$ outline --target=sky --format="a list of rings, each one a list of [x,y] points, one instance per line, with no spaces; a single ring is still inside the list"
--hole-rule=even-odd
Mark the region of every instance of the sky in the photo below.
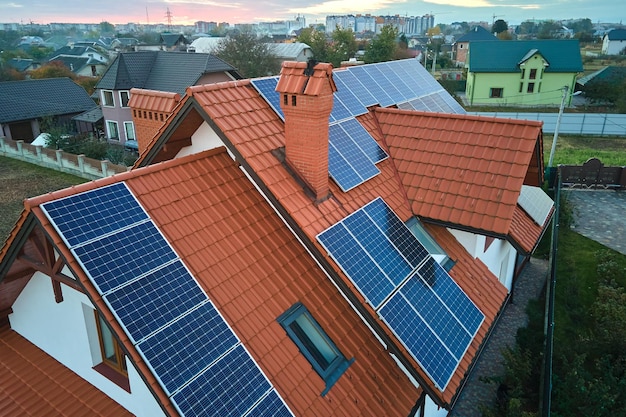
[[[594,23],[626,23],[626,7],[623,0],[399,0],[272,0],[265,2],[254,0],[233,0],[229,2],[221,0],[158,0],[150,1],[104,0],[89,1],[81,0],[0,0],[0,23],[97,23],[105,21],[115,24],[131,23],[146,24],[167,23],[167,12],[169,8],[172,25],[190,25],[199,20],[234,23],[248,23],[292,19],[298,15],[305,16],[307,24],[324,23],[327,15],[359,14],[420,16],[427,14],[435,14],[435,24],[443,23],[484,21],[490,23],[501,18],[512,26],[531,19],[545,20],[549,19],[556,20],[588,18]]]

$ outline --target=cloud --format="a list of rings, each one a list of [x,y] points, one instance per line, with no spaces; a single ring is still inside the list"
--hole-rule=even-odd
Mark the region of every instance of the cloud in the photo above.
[[[400,3],[404,3],[406,1],[376,0],[362,0],[356,3],[352,0],[330,0],[313,4],[305,7],[291,8],[287,9],[289,13],[296,13],[316,15],[336,15],[360,13],[368,13],[387,8],[388,6],[397,5]]]

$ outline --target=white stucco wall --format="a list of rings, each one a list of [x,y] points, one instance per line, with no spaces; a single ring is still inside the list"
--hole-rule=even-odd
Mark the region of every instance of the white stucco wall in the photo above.
[[[178,153],[175,158],[179,158],[211,149],[224,146],[224,144],[221,139],[206,122],[203,122],[191,137],[192,144],[181,149]]]
[[[13,312],[9,317],[12,328],[17,332],[80,376],[95,386],[135,415],[148,417],[165,415],[132,364],[127,363],[131,393],[127,392],[93,369],[93,366],[101,362],[92,303],[85,295],[67,286],[62,284],[63,303],[55,303],[51,279],[38,271],[33,276],[16,301],[13,306]]]
[[[514,273],[516,253],[515,249],[509,242],[499,239],[495,239],[485,251],[485,246],[486,238],[485,236],[452,229],[448,229],[468,252],[475,258],[480,259],[508,290],[511,291]]]
[[[446,409],[438,407],[427,395],[425,399],[424,414],[425,417],[443,417],[447,416],[448,412]]]

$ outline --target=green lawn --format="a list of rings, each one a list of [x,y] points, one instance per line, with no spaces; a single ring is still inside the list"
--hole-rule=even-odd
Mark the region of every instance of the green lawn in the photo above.
[[[0,156],[0,244],[5,241],[19,216],[23,208],[23,199],[30,198],[88,181],[85,179],[10,158]]]
[[[595,137],[575,136],[559,135],[555,152],[553,165],[556,166],[560,164],[567,165],[578,165],[593,157],[600,159],[607,166],[626,166],[626,137]],[[544,135],[544,160],[547,165],[548,161],[553,139],[553,135]]]

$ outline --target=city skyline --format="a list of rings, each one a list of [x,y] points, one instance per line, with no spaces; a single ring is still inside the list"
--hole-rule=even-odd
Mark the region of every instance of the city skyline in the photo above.
[[[468,21],[481,21],[490,22],[501,18],[512,26],[527,20],[560,20],[588,18],[594,23],[621,23],[623,17],[615,14],[616,10],[623,10],[622,0],[607,0],[603,2],[594,2],[590,0],[553,0],[542,2],[523,4],[517,0],[443,0],[413,1],[365,0],[358,3],[359,10],[355,9],[354,2],[345,0],[314,1],[296,0],[275,0],[271,5],[247,0],[241,0],[230,3],[222,3],[211,0],[173,0],[142,2],[130,2],[119,0],[91,3],[86,10],[84,1],[66,0],[62,2],[50,2],[42,0],[30,0],[12,1],[0,0],[0,23],[44,24],[53,23],[97,23],[105,21],[115,24],[135,23],[140,24],[168,24],[168,17],[172,25],[191,25],[197,21],[227,22],[231,24],[262,22],[293,19],[299,15],[305,17],[307,24],[324,23],[327,15],[362,14],[416,16],[431,14],[435,16],[435,24]]]

